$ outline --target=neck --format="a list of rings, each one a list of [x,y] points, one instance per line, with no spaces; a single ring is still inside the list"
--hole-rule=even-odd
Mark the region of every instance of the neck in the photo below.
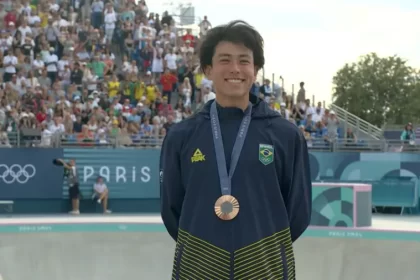
[[[235,98],[218,95],[216,93],[216,102],[222,107],[233,107],[242,109],[244,112],[248,106],[249,102],[249,98],[248,95],[243,96],[245,97],[241,97]]]

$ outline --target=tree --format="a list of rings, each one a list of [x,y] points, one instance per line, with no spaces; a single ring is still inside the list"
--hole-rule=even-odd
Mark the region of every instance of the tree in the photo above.
[[[333,79],[333,100],[334,104],[367,121],[380,127],[385,123],[402,124],[409,122],[416,122],[420,121],[420,114],[418,114],[420,107],[420,72],[407,65],[406,61],[397,56],[381,58],[375,52],[361,57],[357,63],[347,64],[337,72]]]

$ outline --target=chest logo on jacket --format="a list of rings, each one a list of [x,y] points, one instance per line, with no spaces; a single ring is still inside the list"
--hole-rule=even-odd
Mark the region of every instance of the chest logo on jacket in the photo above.
[[[201,149],[196,149],[196,150],[191,158],[191,162],[193,163],[198,162],[205,161],[205,155],[199,150]]]
[[[271,145],[264,144],[260,144],[259,147],[259,160],[262,164],[267,165],[273,162],[274,154],[274,147]]]

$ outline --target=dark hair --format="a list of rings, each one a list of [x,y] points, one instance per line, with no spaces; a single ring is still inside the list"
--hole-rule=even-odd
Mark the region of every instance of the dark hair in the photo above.
[[[253,52],[254,64],[258,71],[264,67],[265,62],[263,46],[265,45],[262,37],[258,31],[257,31],[250,25],[244,21],[240,20],[236,20],[224,25],[218,26],[209,30],[201,44],[199,53],[201,68],[204,72],[205,68],[212,65],[212,59],[214,55],[216,47],[220,42],[224,41],[238,44],[242,44]]]

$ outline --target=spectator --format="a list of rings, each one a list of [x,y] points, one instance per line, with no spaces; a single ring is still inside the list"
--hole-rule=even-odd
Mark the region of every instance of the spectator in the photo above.
[[[93,190],[94,188],[94,193],[92,197],[93,199],[97,199],[97,203],[103,205],[103,212],[106,214],[113,213],[107,208],[108,206],[109,190],[104,182],[102,177],[98,177],[94,185]]]
[[[199,25],[200,29],[200,36],[206,36],[207,33],[212,27],[211,23],[208,21],[207,16],[204,16],[203,22],[202,20]]]
[[[191,29],[184,32],[176,29],[174,20],[166,11],[160,19],[158,14],[150,12],[145,2],[121,1],[113,2],[94,0],[91,4],[91,15],[85,14],[84,1],[74,1],[69,4],[58,4],[45,0],[39,0],[37,7],[25,4],[18,8],[0,6],[0,18],[5,19],[0,25],[0,61],[3,65],[0,90],[0,128],[3,144],[6,132],[8,139],[21,139],[15,136],[24,129],[36,130],[40,138],[38,145],[44,147],[55,145],[80,145],[85,146],[111,144],[118,146],[157,146],[173,124],[189,117],[200,103],[214,98],[212,84],[201,71],[192,72],[199,67],[195,49],[200,41],[200,36],[195,36]],[[203,37],[211,26],[206,17],[200,26]]]

